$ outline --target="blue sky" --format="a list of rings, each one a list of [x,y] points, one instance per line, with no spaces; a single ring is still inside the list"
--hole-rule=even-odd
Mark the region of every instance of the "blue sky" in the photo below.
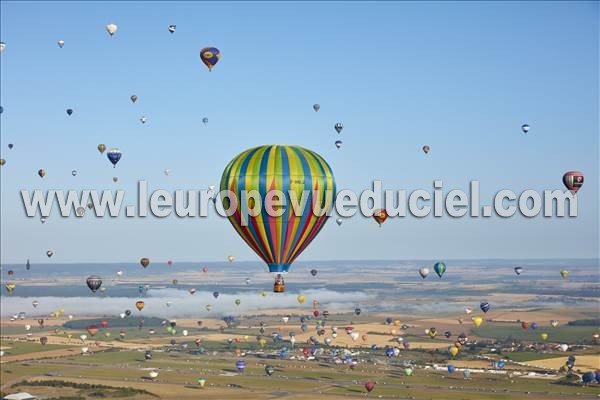
[[[7,160],[1,176],[1,262],[46,261],[45,250],[54,249],[53,262],[135,261],[144,256],[157,260],[222,260],[231,253],[245,260],[257,260],[226,220],[213,215],[209,219],[149,218],[62,219],[55,215],[45,224],[26,218],[20,200],[19,189],[127,189],[126,204],[134,204],[137,180],[146,178],[151,189],[202,189],[217,183],[227,162],[242,150],[262,143],[300,144],[323,155],[333,168],[338,188],[366,189],[373,179],[382,179],[385,189],[432,189],[434,179],[443,179],[445,188],[467,189],[470,179],[480,180],[482,203],[489,203],[499,189],[559,189],[564,171],[581,169],[587,177],[579,196],[579,218],[407,218],[391,220],[380,230],[372,220],[357,216],[339,227],[331,221],[299,259],[404,259],[597,257],[599,252],[598,3],[594,2],[327,3],[61,2],[1,2],[1,40],[8,45],[1,57],[1,157]],[[210,73],[199,60],[199,49],[214,45],[222,51],[221,61]],[[115,171],[95,148],[100,143],[121,148],[124,155]],[[332,126],[342,121],[344,148],[338,151],[332,143],[339,138]],[[111,39],[103,27],[112,22],[120,28]],[[419,149],[426,143],[433,149],[426,158]],[[519,130],[524,122],[533,127],[527,136]],[[35,173],[41,167],[48,171],[43,181]],[[169,34],[168,24],[177,24],[177,32]],[[322,105],[319,114],[312,110],[313,102]],[[150,119],[144,126],[138,120],[143,114]],[[135,105],[128,98],[134,93],[140,98]],[[162,173],[166,167],[173,171],[168,178]],[[67,107],[75,110],[70,118],[65,113]]]

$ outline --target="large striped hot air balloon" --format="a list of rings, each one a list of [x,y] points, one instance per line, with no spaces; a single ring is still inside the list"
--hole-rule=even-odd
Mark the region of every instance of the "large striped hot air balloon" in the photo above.
[[[237,156],[228,164],[223,173],[220,185],[221,199],[225,210],[231,210],[228,217],[229,221],[244,240],[268,266],[270,272],[276,274],[274,292],[283,292],[285,287],[282,274],[287,273],[292,263],[316,236],[323,227],[333,206],[335,195],[335,182],[331,169],[325,160],[314,152],[297,146],[275,145],[266,145],[247,150]],[[245,195],[255,190],[260,196],[260,205],[256,205],[256,200]],[[272,210],[278,211],[274,216]]]

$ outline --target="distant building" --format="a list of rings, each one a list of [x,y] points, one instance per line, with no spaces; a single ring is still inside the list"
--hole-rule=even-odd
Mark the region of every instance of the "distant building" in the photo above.
[[[4,397],[3,396],[3,400],[37,400],[38,398],[28,393],[24,392],[20,392],[20,393],[11,394]]]

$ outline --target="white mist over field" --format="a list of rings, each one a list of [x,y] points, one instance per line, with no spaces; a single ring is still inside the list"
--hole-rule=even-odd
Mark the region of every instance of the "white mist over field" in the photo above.
[[[61,308],[65,309],[65,315],[86,316],[117,316],[129,308],[135,316],[168,317],[217,317],[225,315],[247,314],[262,310],[275,309],[299,309],[307,313],[311,310],[313,299],[317,299],[322,307],[327,307],[337,312],[352,311],[357,304],[371,301],[376,297],[362,293],[344,293],[325,290],[310,290],[302,293],[306,296],[306,302],[301,306],[297,300],[298,293],[268,293],[266,297],[262,297],[259,293],[251,293],[246,292],[231,294],[220,294],[216,300],[211,292],[199,291],[192,296],[188,291],[168,288],[150,290],[144,297],[138,298],[145,302],[145,308],[140,312],[135,307],[136,298],[120,297],[69,297],[65,298],[57,297],[11,297],[3,296],[0,300],[1,317],[6,317],[23,312],[30,316],[36,316],[47,315]],[[32,300],[36,300],[40,303],[35,309],[32,305]],[[205,307],[208,303],[212,306],[210,313]],[[242,300],[239,306],[234,303],[236,299]],[[172,302],[167,307],[167,301]]]

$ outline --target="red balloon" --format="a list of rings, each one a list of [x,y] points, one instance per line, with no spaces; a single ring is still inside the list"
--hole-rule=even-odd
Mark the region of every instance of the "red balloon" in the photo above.
[[[303,348],[303,351],[302,349],[304,356],[308,356],[309,352],[309,349],[307,348]]]
[[[364,385],[367,391],[370,392],[375,388],[375,383],[370,381],[369,381],[364,384],[366,385]]]
[[[529,327],[529,323],[527,322],[523,322],[522,321],[521,326],[524,330],[527,330]]]
[[[584,176],[582,172],[576,171],[568,171],[563,176],[563,182],[566,187],[570,190],[572,194],[576,194],[582,186],[584,182]]]
[[[104,321],[101,321],[101,326],[104,328],[106,328],[108,324],[106,320],[102,320]]]
[[[313,313],[314,317],[319,317],[320,314],[318,310],[315,310]]]
[[[384,209],[380,209],[375,211],[374,210],[373,217],[379,225],[380,226],[387,220],[389,216],[386,210]]]

